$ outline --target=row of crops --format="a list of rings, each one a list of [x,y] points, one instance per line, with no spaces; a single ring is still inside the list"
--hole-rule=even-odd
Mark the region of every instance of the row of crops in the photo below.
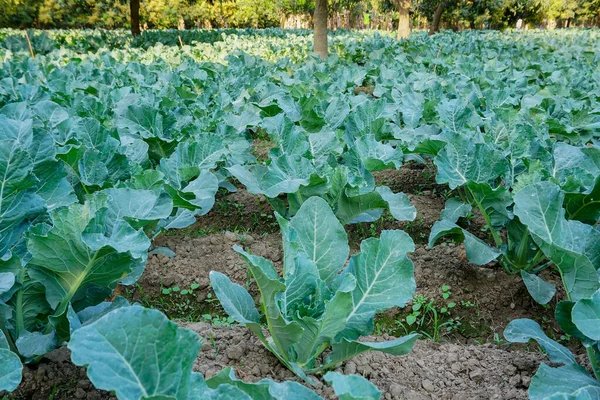
[[[412,163],[434,163],[437,181],[452,190],[428,240],[430,247],[449,239],[463,243],[468,260],[475,265],[498,265],[508,273],[520,275],[535,302],[546,305],[559,289],[564,298],[556,307],[556,319],[563,332],[582,341],[589,363],[581,367],[568,349],[548,337],[534,320],[513,320],[505,330],[505,339],[516,342],[538,341],[553,365],[543,364],[530,383],[531,399],[600,397],[600,230],[600,146],[600,33],[596,30],[513,33],[484,32],[446,33],[429,37],[420,33],[403,42],[379,34],[339,33],[331,38],[331,56],[324,62],[311,55],[310,38],[305,32],[252,31],[185,34],[181,43],[176,33],[148,33],[143,45],[133,46],[120,32],[30,32],[31,50],[22,32],[0,30],[0,357],[0,390],[13,391],[21,380],[21,363],[37,363],[44,355],[67,342],[74,364],[88,366],[88,375],[97,388],[115,391],[119,399],[162,398],[232,398],[299,399],[319,397],[297,382],[276,383],[268,378],[254,384],[238,381],[230,368],[208,380],[191,370],[200,346],[196,334],[176,325],[159,312],[111,296],[118,284],[131,285],[142,275],[153,239],[168,230],[189,227],[213,208],[216,193],[243,188],[268,200],[280,226],[284,253],[284,270],[279,273],[271,262],[237,247],[260,291],[259,309],[246,289],[219,272],[210,273],[211,284],[225,311],[237,322],[248,327],[279,360],[310,387],[319,376],[364,351],[379,351],[399,355],[408,353],[419,336],[412,334],[386,342],[363,342],[359,338],[373,333],[375,313],[408,303],[415,293],[411,237],[400,230],[390,230],[362,242],[360,253],[351,257],[345,225],[379,220],[385,210],[397,221],[413,221],[418,213],[405,194],[375,182],[374,173]],[[378,398],[382,394],[363,377],[330,372],[323,376],[341,398]],[[474,213],[483,217],[486,227],[485,239],[459,222]],[[267,161],[257,159],[250,150],[259,136],[272,142]],[[538,276],[544,270],[556,271],[564,287],[558,288]]]

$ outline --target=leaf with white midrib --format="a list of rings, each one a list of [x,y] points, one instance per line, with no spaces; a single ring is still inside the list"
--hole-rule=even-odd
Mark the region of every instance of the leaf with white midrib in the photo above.
[[[27,270],[32,279],[41,283],[46,289],[46,298],[53,308],[60,306],[59,314],[65,311],[68,304],[77,294],[82,293],[89,287],[112,288],[133,270],[139,260],[131,254],[134,248],[140,251],[145,246],[146,252],[150,242],[142,231],[136,231],[124,221],[118,220],[113,229],[110,225],[104,209],[98,210],[96,202],[92,201],[85,204],[77,204],[53,213],[54,225],[47,233],[40,229],[35,229],[29,232],[27,244],[32,257]],[[86,306],[92,304],[80,304]]]
[[[349,247],[347,243],[347,235],[343,227],[334,215],[326,201],[319,197],[314,196],[305,201],[288,226],[296,232],[295,243],[299,249],[308,255],[309,259],[317,265],[320,277],[326,284],[330,284],[346,262],[349,252]]]
[[[200,347],[198,337],[195,333],[177,326],[158,311],[136,306],[117,309],[97,321],[75,331],[68,346],[71,351],[71,358],[76,365],[88,365],[88,377],[97,388],[115,391],[120,400],[137,400],[143,397],[162,396],[184,400],[189,389],[193,364]]]
[[[514,214],[519,217],[520,221],[527,226],[534,240],[548,258],[561,269],[566,288],[572,300],[576,300],[591,296],[600,286],[596,272],[600,264],[600,232],[594,227],[575,220],[566,220],[565,215],[565,210],[562,206],[565,194],[558,186],[550,182],[539,182],[525,187],[516,194],[515,199]]]
[[[353,305],[344,335],[348,337],[356,337],[370,333],[368,328],[374,316],[375,312],[395,306],[401,307],[412,298],[416,288],[413,263],[407,256],[408,252],[414,251],[414,244],[408,235],[402,231],[383,231],[379,239],[371,238],[361,242],[361,253],[352,257],[350,262],[344,273],[351,273],[356,279],[356,286],[352,293]]]

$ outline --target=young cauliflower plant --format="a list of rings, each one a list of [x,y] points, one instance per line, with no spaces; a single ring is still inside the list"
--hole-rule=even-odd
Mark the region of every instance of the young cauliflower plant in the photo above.
[[[239,323],[248,327],[285,366],[308,382],[312,382],[307,375],[336,367],[340,363],[362,352],[374,350],[401,356],[411,350],[419,335],[413,334],[385,342],[365,342],[357,340],[360,336],[369,335],[373,330],[375,313],[396,306],[404,306],[415,293],[414,266],[407,253],[414,251],[414,243],[404,231],[382,231],[380,238],[370,238],[362,242],[360,253],[351,257],[348,263],[349,249],[346,232],[325,200],[314,196],[304,202],[295,216],[289,221],[276,214],[281,227],[284,253],[283,277],[279,276],[273,264],[268,260],[248,253],[236,245],[235,250],[243,256],[259,288],[261,308],[270,338],[263,333],[261,317],[250,294],[241,286],[232,282],[224,275],[213,270],[210,274],[211,284],[224,309]]]

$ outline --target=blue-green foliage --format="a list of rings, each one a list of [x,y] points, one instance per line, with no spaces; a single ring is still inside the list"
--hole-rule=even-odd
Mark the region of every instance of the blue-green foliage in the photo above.
[[[599,237],[600,113],[599,32],[595,30],[443,33],[432,37],[419,33],[402,42],[378,33],[337,32],[330,37],[330,57],[324,62],[311,54],[311,36],[303,31],[182,32],[183,47],[174,32],[152,32],[133,43],[121,32],[30,32],[34,59],[22,32],[2,30],[0,34],[0,357],[0,388],[13,389],[18,380],[15,354],[24,362],[33,361],[70,338],[72,320],[68,315],[100,304],[119,282],[132,284],[143,272],[151,237],[166,229],[187,227],[211,209],[218,187],[233,190],[236,181],[269,199],[291,244],[304,224],[296,214],[319,201],[341,224],[376,220],[386,208],[398,220],[413,220],[416,212],[404,194],[376,182],[377,171],[400,168],[404,162],[432,160],[437,170],[436,182],[453,190],[440,220],[432,229],[431,245],[446,234],[464,242],[468,259],[482,265],[497,259],[508,272],[520,273],[535,300],[544,303],[553,297],[555,289],[536,275],[549,265],[559,269],[570,301],[560,307],[561,326],[584,341],[594,359],[598,348],[594,321],[600,264]],[[288,366],[314,370],[313,357],[327,343],[349,343],[368,328],[370,314],[305,352],[295,352],[306,318],[277,327],[290,330],[273,349]],[[313,322],[321,318],[330,299],[351,295],[351,286],[331,286],[347,258],[336,254],[331,265],[315,267],[310,282],[327,287],[332,296],[290,307],[308,307]],[[463,222],[473,212],[483,215],[490,238],[468,230]],[[265,160],[257,160],[249,150],[257,137],[273,144]],[[290,245],[286,268],[305,262],[305,273],[313,272],[302,252]],[[275,321],[291,317],[279,298],[267,303]],[[343,275],[358,279],[360,254]],[[256,315],[249,309],[239,315],[247,325],[256,323]],[[284,276],[287,289],[300,283]],[[553,376],[544,366],[538,379]]]

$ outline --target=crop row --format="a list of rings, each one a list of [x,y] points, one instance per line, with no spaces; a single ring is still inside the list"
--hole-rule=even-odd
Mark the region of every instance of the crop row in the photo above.
[[[506,328],[505,338],[516,343],[536,339],[559,368],[543,365],[531,382],[530,397],[547,398],[557,393],[593,396],[599,392],[600,238],[600,177],[600,85],[598,31],[440,34],[433,37],[417,34],[402,43],[377,34],[339,33],[332,42],[332,55],[325,63],[310,54],[310,38],[303,34],[281,32],[223,36],[216,42],[109,49],[108,33],[61,32],[60,40],[94,38],[93,52],[81,45],[56,49],[54,43],[36,56],[10,31],[0,43],[0,290],[0,390],[14,390],[21,378],[21,362],[37,362],[48,352],[68,342],[74,363],[88,366],[88,374],[96,387],[115,391],[122,400],[164,396],[180,399],[213,396],[281,398],[310,398],[314,394],[296,383],[264,380],[253,386],[239,381],[228,370],[206,381],[191,370],[198,349],[197,338],[157,312],[130,305],[123,299],[105,302],[118,284],[132,285],[142,275],[153,238],[167,230],[187,227],[211,210],[218,190],[233,191],[240,185],[267,198],[280,224],[285,264],[281,276],[270,262],[238,248],[261,292],[260,313],[247,291],[220,273],[211,273],[211,284],[224,309],[239,323],[248,327],[283,364],[311,385],[311,374],[326,372],[356,354],[370,350],[405,355],[418,337],[413,334],[388,342],[368,343],[357,339],[372,332],[375,313],[408,303],[415,291],[413,265],[408,255],[415,247],[409,236],[397,229],[363,241],[360,253],[350,257],[344,225],[378,220],[386,209],[397,221],[415,220],[416,213],[407,196],[375,182],[373,172],[400,168],[405,162],[434,162],[437,182],[451,189],[445,208],[430,232],[429,246],[447,237],[464,244],[468,261],[478,265],[499,264],[507,273],[520,275],[534,300],[546,305],[558,289],[538,276],[542,270],[553,269],[561,276],[567,299],[557,304],[556,318],[564,332],[583,341],[595,376],[591,377],[566,348],[548,338],[534,321],[515,320]],[[324,377],[340,393],[378,397],[378,391],[362,378],[329,373]],[[459,220],[474,213],[484,217],[488,239],[484,240],[460,226]],[[266,160],[258,160],[250,151],[256,139],[273,143]]]

